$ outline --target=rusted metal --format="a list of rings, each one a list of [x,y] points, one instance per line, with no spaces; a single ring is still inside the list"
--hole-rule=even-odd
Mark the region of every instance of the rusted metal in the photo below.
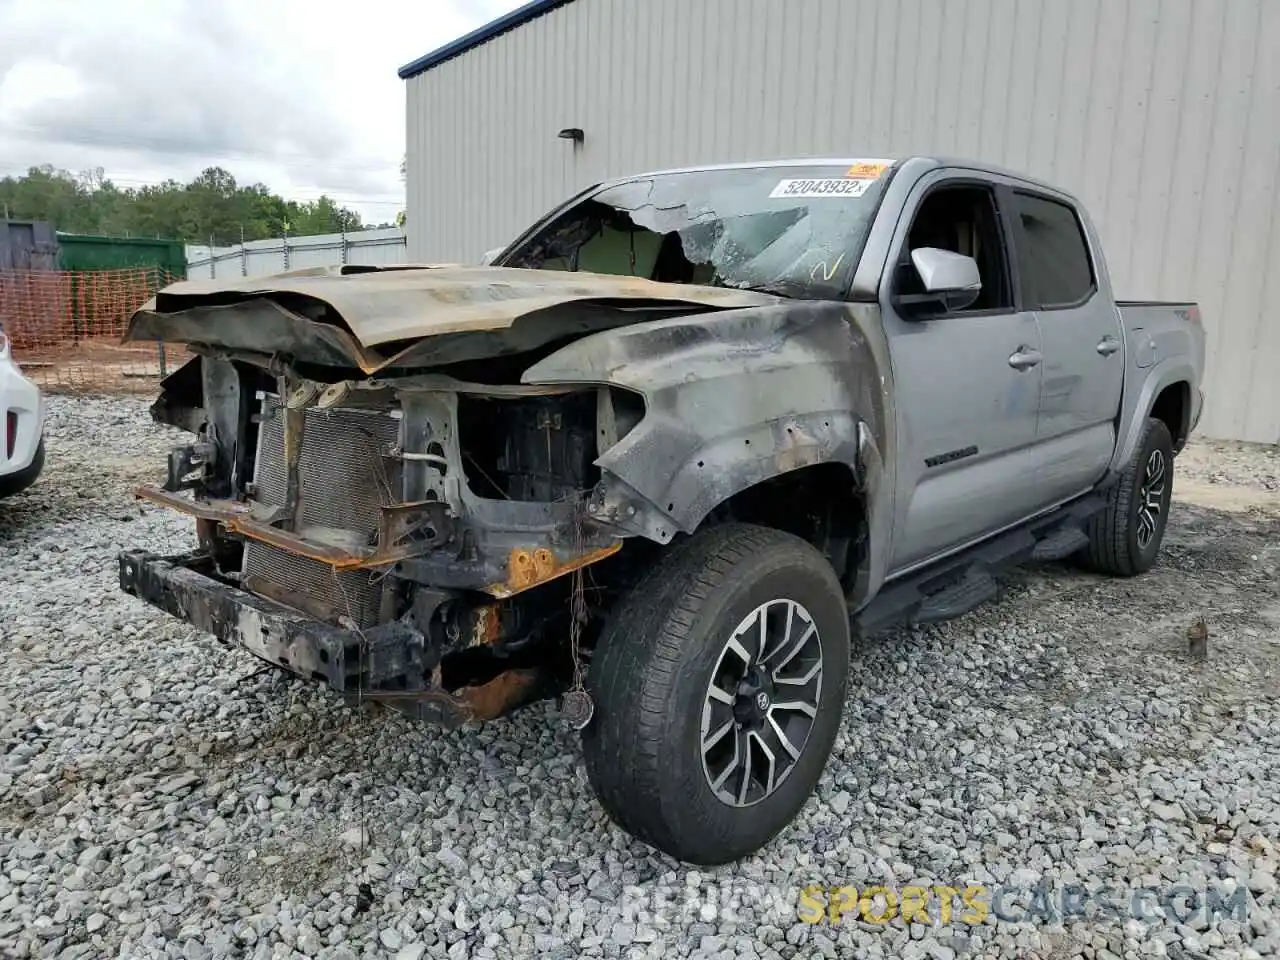
[[[603,547],[591,550],[562,562],[547,548],[534,549],[518,548],[511,551],[508,560],[508,578],[506,582],[486,586],[484,591],[495,597],[508,598],[532,587],[540,585],[600,561],[618,552],[622,546],[622,540],[617,540]]]
[[[135,489],[136,496],[200,519],[222,523],[227,531],[330,565],[339,570],[382,567],[428,553],[442,538],[421,542],[407,541],[356,552],[306,539],[297,534],[254,519],[251,505],[233,501],[205,501],[185,498],[150,485],[143,485]],[[622,549],[622,540],[561,561],[549,548],[515,548],[508,557],[508,581],[489,585],[483,590],[496,598],[506,598],[607,558]],[[395,505],[386,508],[386,531],[402,531],[415,512],[428,508],[432,517],[443,516],[444,505],[434,501]]]
[[[340,568],[374,565],[369,563],[374,551],[364,554],[354,554],[340,548],[307,541],[295,534],[255,520],[251,517],[252,504],[233,501],[188,499],[162,490],[150,485],[143,485],[135,489],[136,496],[198,518],[221,522],[230,531],[306,557],[324,562]]]
[[[137,497],[200,519],[218,521],[226,523],[250,511],[252,505],[235,501],[222,501],[190,499],[149,484],[136,487],[133,494]]]
[[[405,624],[393,623],[358,632],[299,614],[286,599],[256,595],[257,585],[232,586],[214,578],[210,560],[197,553],[165,558],[141,551],[126,551],[118,557],[121,588],[174,615],[181,616],[227,643],[238,645],[264,660],[309,680],[320,681],[352,701],[375,701],[417,718],[454,727],[466,722],[494,719],[536,698],[542,691],[543,672],[533,668],[518,668],[499,673],[488,681],[451,691],[443,687],[440,667],[423,670],[421,635]],[[388,689],[387,681],[410,682],[406,689]]]
[[[403,557],[389,557],[379,558],[374,550],[367,552],[355,552],[305,539],[297,534],[258,521],[248,516],[241,516],[227,521],[228,529],[241,535],[305,557],[326,563],[338,569],[358,568],[394,562]]]
[[[473,647],[493,645],[501,638],[501,620],[500,609],[497,604],[486,604],[475,608],[471,614],[471,628],[468,645]]]
[[[481,685],[464,687],[452,693],[439,687],[409,691],[374,690],[359,694],[359,699],[379,702],[410,715],[430,714],[430,718],[451,727],[467,722],[482,722],[499,718],[537,698],[543,673],[533,668],[518,668],[503,672]]]
[[[136,496],[200,519],[221,522],[229,532],[259,541],[289,552],[328,564],[338,569],[374,568],[391,564],[431,550],[431,544],[404,543],[384,549],[377,548],[356,552],[306,539],[296,533],[259,521],[252,516],[252,505],[235,501],[199,500],[178,496],[151,485],[144,485],[135,489]]]
[[[514,590],[522,590],[548,579],[556,567],[556,561],[552,552],[544,548],[533,550],[518,548],[511,551],[508,562],[509,575],[508,584]]]
[[[471,719],[478,721],[492,720],[504,715],[527,702],[535,693],[541,673],[533,669],[513,669],[500,674],[483,685],[463,688],[456,692],[456,697],[469,708]]]

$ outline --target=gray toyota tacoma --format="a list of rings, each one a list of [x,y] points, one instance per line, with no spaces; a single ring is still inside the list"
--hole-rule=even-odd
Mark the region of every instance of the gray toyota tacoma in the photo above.
[[[1106,575],[1140,575],[1156,562],[1170,507],[1174,459],[1199,419],[1205,335],[1194,303],[1116,303],[1091,220],[1069,194],[1019,175],[968,162],[917,158],[778,161],[653,173],[595,185],[548,214],[482,267],[325,268],[233,282],[182,281],[163,290],[133,317],[126,339],[187,343],[196,357],[164,379],[152,414],[195,435],[169,456],[167,481],[137,494],[194,517],[198,549],[176,557],[129,549],[118,557],[122,589],[284,669],[325,684],[352,701],[373,701],[445,726],[493,719],[534,700],[558,698],[563,719],[580,729],[588,776],[606,812],[627,831],[684,861],[718,864],[750,854],[787,826],[819,780],[841,721],[852,633],[955,617],[994,596],[993,572],[1010,563],[1070,558]]]

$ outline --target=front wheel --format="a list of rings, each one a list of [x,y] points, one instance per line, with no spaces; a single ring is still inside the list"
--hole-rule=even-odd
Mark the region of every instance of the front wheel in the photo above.
[[[1085,530],[1090,540],[1081,557],[1085,566],[1098,572],[1119,576],[1131,576],[1148,571],[1155,562],[1165,533],[1171,501],[1174,458],[1172,439],[1167,424],[1151,417],[1146,423],[1134,452],[1119,480],[1107,492],[1107,507],[1090,521]]]
[[[587,680],[597,713],[582,735],[588,777],[606,811],[624,830],[681,860],[702,865],[738,860],[763,846],[793,819],[815,787],[831,751],[842,714],[849,657],[849,619],[841,587],[828,561],[805,541],[777,530],[731,523],[703,531],[664,555],[662,565],[639,583],[619,605],[600,639]]]

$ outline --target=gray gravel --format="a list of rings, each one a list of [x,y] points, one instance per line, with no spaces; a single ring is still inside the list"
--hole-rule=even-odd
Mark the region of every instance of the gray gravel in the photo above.
[[[863,643],[854,660],[846,721],[822,786],[794,826],[756,857],[728,868],[691,872],[610,827],[584,782],[575,738],[542,706],[496,724],[444,734],[387,714],[349,710],[321,689],[285,678],[119,593],[113,555],[124,545],[176,551],[192,542],[186,521],[132,501],[130,485],[156,476],[167,447],[182,435],[152,426],[138,400],[53,397],[47,475],[30,493],[0,506],[0,956],[241,957],[773,956],[1248,957],[1280,955],[1280,576],[1280,507],[1177,504],[1162,566],[1142,579],[1114,582],[1052,565],[1011,574],[1003,600],[940,628],[892,633]],[[803,886],[973,884],[1021,889],[1003,904],[1019,921],[943,922],[934,899],[931,923],[800,922]],[[1203,481],[1275,489],[1275,452],[1195,444],[1186,462]],[[1147,918],[1035,916],[1037,883],[1053,890],[1111,888],[1111,901],[1148,886]],[[1235,915],[1212,921],[1162,897],[1179,884],[1239,906]],[[1210,627],[1208,662],[1188,657],[1185,629],[1200,616]]]
[[[1179,459],[1180,474],[1198,481],[1280,492],[1280,446],[1268,446],[1227,441],[1205,441],[1194,441]]]

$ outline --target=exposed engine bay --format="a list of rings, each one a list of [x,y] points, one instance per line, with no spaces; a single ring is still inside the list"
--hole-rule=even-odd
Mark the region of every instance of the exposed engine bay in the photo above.
[[[564,639],[581,636],[586,651],[600,597],[587,604],[581,569],[619,553],[621,538],[589,520],[585,506],[601,475],[593,461],[638,423],[644,408],[640,396],[612,386],[555,388],[471,383],[440,374],[328,384],[279,378],[248,363],[199,357],[169,377],[152,412],[158,420],[199,429],[199,441],[172,451],[165,485],[140,489],[140,496],[196,516],[208,572],[227,585],[349,632],[369,646],[340,651],[346,665],[364,662],[353,678],[355,695],[394,700],[397,690],[408,696],[398,707],[439,719],[483,719],[565,686],[574,668]],[[586,622],[569,623],[572,609],[582,611]],[[607,581],[619,584],[622,571],[614,569]],[[396,655],[377,657],[379,644]]]

